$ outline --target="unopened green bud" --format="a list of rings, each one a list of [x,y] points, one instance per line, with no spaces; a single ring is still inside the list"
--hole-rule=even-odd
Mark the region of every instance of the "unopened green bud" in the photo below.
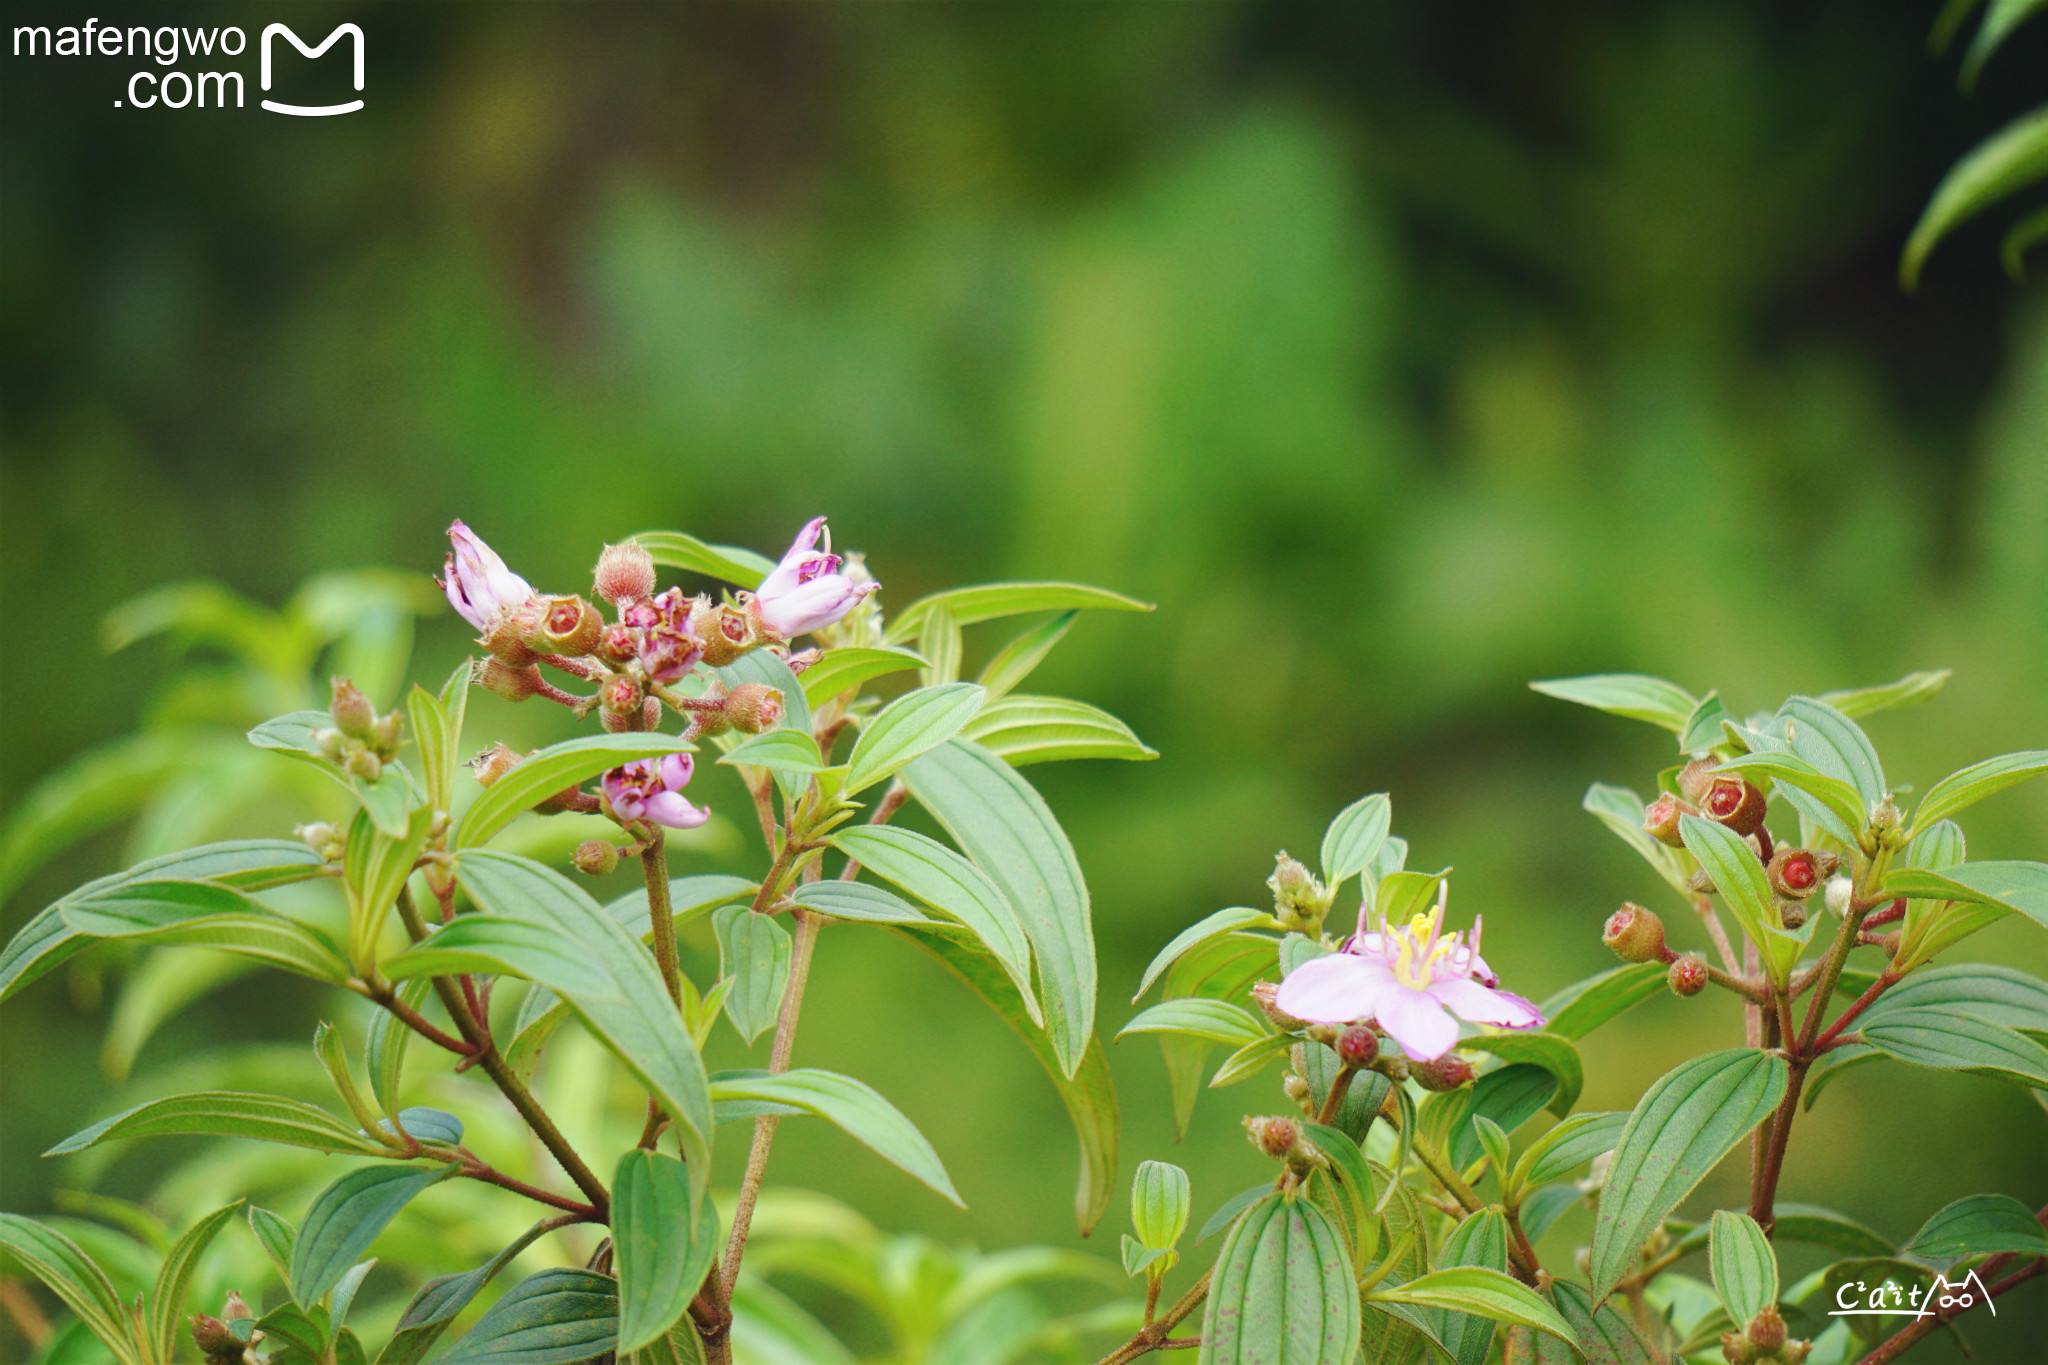
[[[380,716],[373,725],[369,742],[374,752],[387,759],[395,758],[402,742],[402,719],[396,711]]]
[[[326,861],[338,861],[346,854],[346,837],[344,832],[328,822],[315,822],[295,827],[294,833]]]
[[[339,729],[331,727],[324,727],[314,731],[311,737],[315,745],[326,758],[337,763],[343,760],[346,750],[347,739]]]
[[[1189,1180],[1185,1171],[1173,1164],[1149,1160],[1139,1163],[1132,1185],[1132,1222],[1139,1240],[1149,1248],[1170,1249],[1177,1243],[1188,1223],[1191,1201]]]
[[[1867,834],[1873,849],[1883,847],[1896,847],[1900,842],[1902,815],[1892,798],[1888,795],[1872,806],[1869,818]]]
[[[1329,909],[1331,895],[1307,867],[1283,850],[1276,857],[1276,867],[1267,884],[1273,893],[1275,917],[1289,929],[1312,929],[1320,924]]]
[[[349,738],[366,741],[372,737],[372,728],[377,718],[373,703],[348,678],[336,677],[331,680],[331,699],[330,712],[338,729]]]
[[[1304,1076],[1289,1072],[1283,1079],[1282,1086],[1284,1094],[1302,1108],[1305,1114],[1312,1114],[1314,1110],[1312,1085]]]
[[[383,763],[376,754],[366,749],[358,749],[348,754],[343,766],[350,775],[366,782],[375,782],[382,773]]]

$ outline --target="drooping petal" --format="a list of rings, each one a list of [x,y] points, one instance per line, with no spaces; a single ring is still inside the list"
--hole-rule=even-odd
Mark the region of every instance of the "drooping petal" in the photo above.
[[[821,515],[806,524],[776,567],[759,586],[756,591],[761,596],[773,597],[789,591],[801,585],[803,565],[811,555],[827,519]]]
[[[1471,979],[1440,980],[1428,987],[1427,993],[1461,1017],[1471,1022],[1513,1028],[1529,1028],[1539,1026],[1543,1021],[1540,1013],[1532,1003],[1512,993],[1490,989]]]
[[[832,573],[816,578],[779,594],[759,593],[754,602],[757,614],[765,625],[784,638],[790,638],[824,628],[840,620],[879,585],[871,583],[856,584],[843,575]]]
[[[688,752],[680,752],[664,756],[659,762],[659,775],[662,783],[669,791],[676,791],[688,784],[693,774],[694,760]]]
[[[644,809],[645,817],[668,828],[687,829],[703,825],[711,817],[708,808],[695,807],[677,791],[661,791],[646,801]]]
[[[1383,961],[1338,952],[1303,964],[1281,981],[1275,1003],[1282,1012],[1313,1023],[1340,1024],[1372,1016],[1391,979]]]
[[[1457,1023],[1431,993],[1396,985],[1380,993],[1375,1014],[1380,1027],[1400,1044],[1403,1051],[1412,1061],[1429,1061],[1445,1055],[1457,1043],[1460,1033]]]

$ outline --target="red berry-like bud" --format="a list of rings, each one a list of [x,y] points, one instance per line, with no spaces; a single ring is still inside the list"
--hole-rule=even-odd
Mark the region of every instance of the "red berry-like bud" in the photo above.
[[[1738,775],[1715,777],[1701,801],[1701,809],[1706,815],[1742,835],[1754,834],[1763,824],[1767,809],[1767,799],[1758,787]]]
[[[1644,829],[1662,843],[1678,848],[1684,844],[1679,832],[1681,816],[1699,813],[1691,804],[1667,793],[1659,795],[1645,810]]]
[[[583,842],[575,849],[572,860],[578,870],[588,875],[597,876],[607,875],[616,869],[620,860],[618,847],[609,840],[594,838]]]
[[[1633,903],[1626,903],[1607,920],[1603,933],[1603,941],[1622,961],[1635,963],[1662,960],[1666,952],[1664,932],[1660,919],[1651,911]]]
[[[1296,1120],[1282,1116],[1247,1117],[1243,1121],[1253,1145],[1267,1155],[1277,1160],[1286,1159],[1300,1141],[1300,1127]]]
[[[630,540],[622,544],[604,546],[594,571],[594,583],[597,594],[614,605],[650,596],[654,590],[656,578],[654,562],[650,553],[635,541]]]
[[[525,757],[501,742],[492,749],[479,755],[471,763],[478,784],[488,787],[505,775]]]
[[[331,700],[330,711],[336,727],[347,737],[359,740],[371,739],[377,718],[373,704],[348,678],[336,677],[331,680]]]
[[[1839,859],[1833,855],[1795,848],[1781,848],[1776,851],[1768,867],[1769,881],[1774,891],[1781,897],[1797,900],[1806,898],[1821,887],[1839,866]]]
[[[735,728],[744,733],[757,734],[776,728],[784,716],[784,702],[780,690],[758,683],[745,683],[735,688],[724,700],[722,712]]]
[[[1409,1061],[1409,1075],[1422,1089],[1439,1092],[1454,1090],[1474,1080],[1474,1073],[1469,1063],[1454,1052],[1429,1061]]]
[[[529,663],[523,666],[513,666],[496,657],[485,660],[477,675],[478,683],[493,694],[515,702],[530,698],[538,692],[543,681],[537,667]]]
[[[615,624],[608,627],[601,633],[596,649],[597,655],[608,663],[618,667],[637,657],[641,641],[641,633],[633,627],[622,624]]]
[[[1335,1044],[1335,1050],[1339,1059],[1345,1066],[1357,1069],[1369,1068],[1379,1055],[1379,1040],[1373,1030],[1361,1024],[1353,1024],[1340,1033]]]
[[[1673,992],[1682,997],[1697,996],[1709,982],[1707,963],[1696,954],[1682,954],[1671,964],[1667,976],[1667,983]]]
[[[626,676],[615,676],[600,689],[599,698],[600,707],[608,714],[629,718],[637,724],[642,708],[644,694],[640,684],[633,678]]]

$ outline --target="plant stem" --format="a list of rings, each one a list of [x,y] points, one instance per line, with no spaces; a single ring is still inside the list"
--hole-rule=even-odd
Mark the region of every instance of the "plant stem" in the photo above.
[[[380,978],[362,982],[361,990],[367,997],[391,1013],[413,1031],[434,1044],[466,1058],[476,1055],[476,1049],[469,1043],[442,1030],[405,1002],[386,982]]]
[[[1694,898],[1694,908],[1702,920],[1728,972],[1732,974],[1741,972],[1740,961],[1710,898],[1704,894]]]
[[[654,954],[666,988],[674,1005],[681,1008],[680,969],[674,926],[663,832],[658,827],[640,855],[649,901]]]
[[[1796,1057],[1791,1061],[1790,1076],[1785,1095],[1774,1115],[1767,1123],[1769,1129],[1763,1156],[1756,1173],[1750,1215],[1768,1238],[1772,1234],[1775,1220],[1774,1209],[1775,1194],[1781,1175],[1791,1129],[1810,1062],[1805,1057]]]
[[[1128,1341],[1100,1360],[1096,1365],[1123,1365],[1153,1351],[1184,1346],[1186,1342],[1174,1342],[1170,1336],[1171,1329],[1195,1310],[1207,1295],[1213,1274],[1213,1267],[1178,1300],[1162,1314],[1141,1329]]]
[[[1940,1310],[1907,1326],[1862,1358],[1858,1365],[1889,1365],[1921,1340],[1949,1322],[1963,1310],[1958,1308],[1953,1311]],[[2048,1273],[2048,1257],[2035,1257],[2029,1264],[2003,1279],[1989,1285],[1985,1291],[1987,1299],[1994,1298],[2031,1279]],[[2018,1259],[2018,1253],[2005,1253],[1988,1259],[1980,1269],[1980,1275],[1995,1275]],[[2048,1226],[2048,1206],[2036,1213],[2037,1220]]]
[[[1886,990],[1899,979],[1887,970],[1830,1025],[1814,1041],[1811,1047],[1807,1049],[1810,1055],[1817,1055],[1827,1049],[1850,1023],[1858,1017]]]
[[[596,1207],[559,1196],[517,1179],[472,1156],[468,1156],[462,1165],[459,1175],[491,1184],[575,1216],[575,1221],[595,1221],[598,1217]]]

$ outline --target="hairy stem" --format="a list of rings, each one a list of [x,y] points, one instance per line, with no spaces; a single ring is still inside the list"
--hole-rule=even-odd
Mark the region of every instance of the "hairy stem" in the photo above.
[[[1899,979],[1887,970],[1830,1025],[1818,1036],[1807,1050],[1810,1055],[1817,1055],[1829,1048],[1848,1025],[1860,1016],[1879,996]]]
[[[1096,1365],[1123,1365],[1155,1350],[1177,1348],[1189,1343],[1172,1341],[1171,1329],[1193,1312],[1207,1296],[1213,1274],[1213,1266],[1185,1294],[1163,1313],[1138,1331],[1131,1339],[1100,1360]]]
[[[1940,1310],[1903,1328],[1863,1358],[1858,1365],[1889,1365],[1921,1340],[1946,1324],[1964,1310],[1962,1305]],[[2048,1273],[2048,1257],[2035,1257],[2019,1270],[1988,1285],[1985,1291],[1987,1298],[1996,1298],[2030,1279]],[[2005,1253],[1988,1259],[1979,1269],[1980,1277],[1994,1277],[2021,1258],[2019,1253]],[[2036,1213],[2037,1221],[2048,1227],[2048,1205]]]
[[[1711,940],[1715,946],[1727,971],[1732,974],[1741,972],[1741,963],[1710,898],[1704,894],[1694,897],[1694,907],[1704,924]]]
[[[640,855],[648,896],[652,928],[654,954],[666,988],[674,1005],[681,1007],[680,971],[665,851],[665,835],[657,828]]]

